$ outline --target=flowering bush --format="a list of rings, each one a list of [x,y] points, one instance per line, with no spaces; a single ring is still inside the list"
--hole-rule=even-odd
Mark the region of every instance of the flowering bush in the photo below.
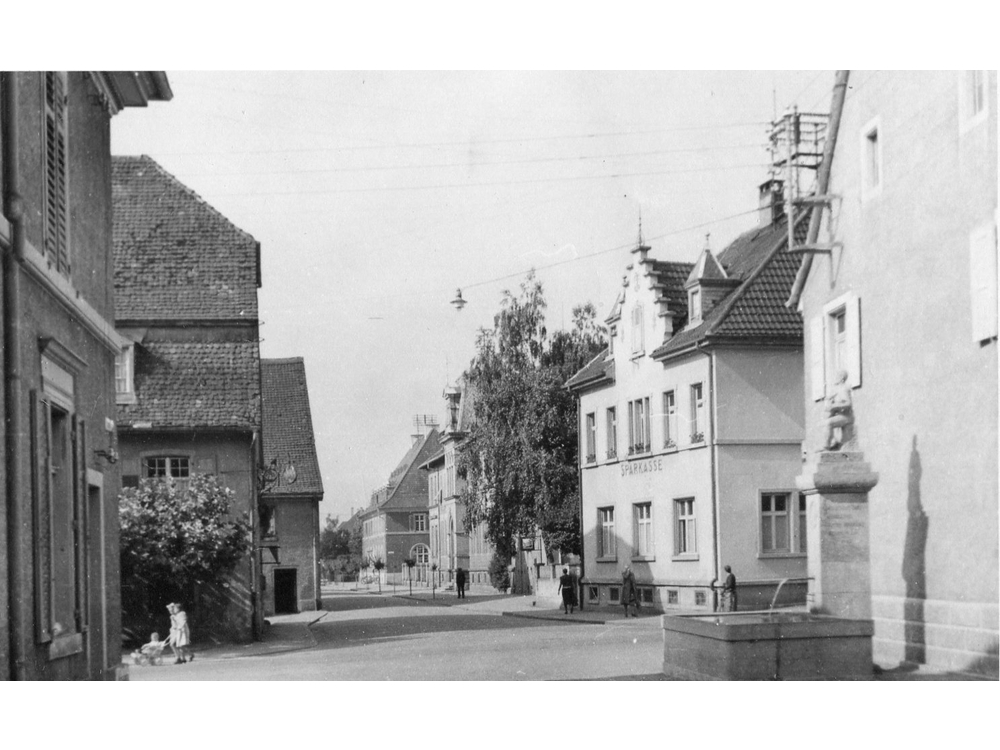
[[[196,587],[224,582],[238,562],[249,553],[252,543],[251,525],[245,513],[233,517],[230,511],[234,497],[232,490],[222,486],[215,476],[194,474],[182,490],[173,480],[143,479],[138,488],[126,488],[119,496],[122,603],[126,621],[138,623],[174,599],[191,601]]]

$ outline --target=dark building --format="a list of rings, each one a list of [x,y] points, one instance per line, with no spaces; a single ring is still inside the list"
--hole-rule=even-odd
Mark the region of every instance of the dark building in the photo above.
[[[123,344],[114,329],[110,128],[111,117],[123,108],[168,100],[173,96],[163,73],[7,72],[0,79],[0,182],[3,198],[0,232],[3,267],[2,307],[4,388],[0,403],[5,420],[4,459],[0,466],[0,679],[111,679],[128,674],[120,668],[120,613],[117,496],[121,485],[115,446],[115,358]]]
[[[266,478],[261,495],[261,543],[268,550],[262,558],[265,615],[290,613],[321,608],[319,573],[319,505],[323,497],[323,487],[318,462],[303,358],[267,359],[261,361],[263,454]]]
[[[136,486],[141,478],[171,478],[182,484],[194,473],[215,474],[235,495],[234,513],[247,512],[254,522],[254,549],[259,551],[257,515],[258,477],[261,458],[260,369],[257,291],[260,284],[260,243],[237,227],[151,159],[143,156],[113,158],[116,328],[127,341],[117,364],[117,418],[123,485]],[[252,554],[235,568],[228,585],[194,593],[187,606],[195,638],[245,641],[257,636],[263,623],[259,554]]]

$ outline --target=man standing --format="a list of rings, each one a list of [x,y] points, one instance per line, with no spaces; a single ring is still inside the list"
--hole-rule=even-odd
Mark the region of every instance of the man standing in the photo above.
[[[564,614],[569,614],[575,612],[576,601],[575,588],[575,582],[573,576],[570,575],[568,568],[563,568],[563,573],[559,580],[559,587],[557,593],[561,594],[564,608]]]
[[[731,569],[731,565],[725,565],[724,569],[727,574],[724,581],[722,595],[722,611],[737,611],[737,605],[736,578]]]
[[[457,597],[464,599],[465,597],[466,573],[461,567],[456,567],[456,581]]]

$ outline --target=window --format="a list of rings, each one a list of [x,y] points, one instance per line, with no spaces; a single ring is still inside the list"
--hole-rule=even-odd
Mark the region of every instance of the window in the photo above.
[[[970,235],[970,269],[972,320],[972,340],[981,344],[997,338],[998,333],[997,310],[997,226],[992,222],[976,229]]]
[[[639,592],[641,599],[642,603],[648,604],[652,604],[654,599],[654,592],[652,587],[640,587]]]
[[[678,590],[674,589],[667,589],[667,603],[671,605],[678,605]]]
[[[596,462],[596,417],[595,413],[590,413],[586,415],[585,435],[586,445],[586,463],[592,463]]]
[[[664,448],[671,448],[676,446],[677,432],[675,392],[672,390],[663,393],[663,418]]]
[[[430,552],[426,544],[418,544],[412,547],[410,553],[410,558],[415,560],[416,565],[420,565],[424,566],[429,564],[430,556]]]
[[[864,127],[861,132],[861,156],[862,200],[873,198],[881,192],[883,181],[883,172],[882,145],[880,135],[880,125],[879,118],[875,118]]]
[[[696,538],[696,525],[694,505],[694,497],[674,500],[675,520],[675,556],[692,556],[697,553]]]
[[[635,557],[654,557],[653,534],[651,512],[652,506],[649,502],[634,505],[634,543]]]
[[[649,397],[630,401],[628,405],[629,417],[629,455],[650,451],[649,410]]]
[[[598,545],[598,558],[615,558],[616,554],[614,512],[614,507],[598,508],[599,530]]]
[[[145,477],[153,479],[173,479],[180,488],[185,488],[190,475],[189,470],[189,458],[182,456],[160,456],[156,457],[146,457],[143,462]]]
[[[704,442],[704,414],[703,383],[696,383],[691,386],[690,391],[690,422],[691,432],[690,437],[692,443]]]
[[[620,601],[620,587],[615,586],[611,586],[609,589],[609,601],[616,603]]]
[[[638,305],[633,308],[631,318],[631,337],[632,355],[644,353],[644,331],[643,310],[641,305]]]
[[[695,591],[695,606],[706,606],[706,593],[703,591]]]
[[[127,344],[116,357],[115,364],[116,403],[135,403],[136,399],[134,391],[134,344]]]
[[[775,554],[806,554],[806,529],[805,496],[798,493],[782,492],[766,492],[761,494],[760,504],[761,512],[760,550],[762,555]]]
[[[599,603],[599,586],[588,586],[588,601],[592,603]]]
[[[702,316],[700,289],[695,288],[689,291],[689,318],[692,323],[696,323],[700,321]]]
[[[44,244],[46,258],[64,275],[68,275],[70,270],[68,242],[67,172],[67,74],[63,72],[45,72],[44,77],[45,121]]]
[[[609,460],[617,458],[617,424],[616,407],[607,408],[606,418],[607,424],[607,451],[606,456]]]
[[[261,537],[267,539],[277,539],[277,528],[276,509],[273,505],[261,503],[259,507],[259,518],[261,533]]]
[[[427,515],[424,513],[415,513],[410,515],[409,519],[410,523],[410,532],[427,532]]]
[[[809,363],[812,400],[817,401],[824,399],[840,371],[847,372],[849,385],[853,388],[861,387],[861,348],[860,299],[851,292],[825,304],[822,314],[811,319],[809,329]]]

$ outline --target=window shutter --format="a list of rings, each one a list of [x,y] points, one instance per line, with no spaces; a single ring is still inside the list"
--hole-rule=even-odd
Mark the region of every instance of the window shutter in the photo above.
[[[56,264],[58,271],[65,274],[69,273],[67,218],[67,147],[66,82],[65,74],[58,72],[46,72],[45,77],[46,127],[45,182],[46,191],[45,214],[45,251],[50,261]]]
[[[86,574],[87,544],[86,533],[88,528],[87,517],[87,496],[88,490],[86,456],[85,421],[78,419],[75,414],[72,419],[72,428],[75,486],[75,500],[73,522],[76,584],[75,589],[75,610],[76,632],[84,632],[87,627],[87,578]]]
[[[52,641],[52,614],[53,608],[51,578],[51,523],[50,486],[51,474],[49,462],[51,442],[49,408],[40,398],[37,390],[31,390],[30,395],[30,422],[31,434],[33,521],[33,558],[36,642],[45,643]]]
[[[814,401],[822,400],[825,396],[825,383],[826,379],[825,366],[825,344],[824,315],[819,315],[810,320],[809,342],[811,385],[811,396]]]
[[[976,229],[970,236],[970,283],[973,342],[981,342],[998,336],[997,305],[997,243],[995,226],[990,225]]]
[[[852,294],[848,299],[845,308],[845,324],[847,339],[847,363],[848,383],[853,389],[862,386],[861,330],[860,299]]]

